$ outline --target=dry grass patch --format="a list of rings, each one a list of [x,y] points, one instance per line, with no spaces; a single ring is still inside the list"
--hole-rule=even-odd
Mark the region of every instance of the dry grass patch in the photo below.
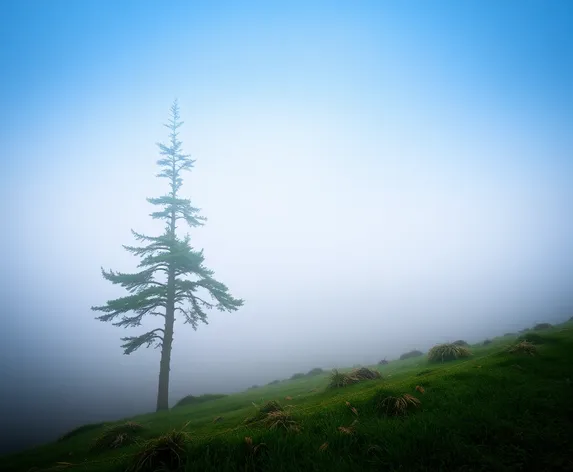
[[[182,468],[185,462],[186,451],[186,447],[190,439],[186,432],[180,431],[173,431],[162,436],[148,441],[143,444],[140,450],[135,456],[133,461],[127,469],[127,472],[152,472],[164,470],[178,470]]]
[[[521,341],[508,349],[508,352],[513,353],[521,353],[533,356],[537,354],[537,347],[533,343],[526,341]]]
[[[452,343],[448,343],[444,344],[440,344],[432,347],[428,353],[428,360],[431,362],[442,362],[456,360],[456,359],[470,357],[472,354],[468,348],[464,346]]]
[[[419,399],[407,393],[397,397],[391,396],[386,397],[381,401],[377,405],[379,411],[389,416],[405,416],[411,410],[419,407],[421,403]]]
[[[382,377],[378,371],[370,369],[366,367],[362,367],[355,369],[348,373],[340,373],[337,369],[333,369],[330,379],[329,388],[339,388],[344,387],[366,380],[378,379]]]
[[[283,429],[287,431],[292,431],[296,432],[300,430],[300,426],[299,425],[288,411],[283,410],[281,411],[274,411],[267,414],[266,415],[263,421],[264,425],[268,428],[272,430],[277,429]]]

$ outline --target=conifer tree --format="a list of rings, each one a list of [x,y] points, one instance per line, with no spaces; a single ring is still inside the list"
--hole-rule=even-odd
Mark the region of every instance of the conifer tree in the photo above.
[[[142,246],[122,246],[128,251],[141,259],[136,273],[122,273],[101,269],[104,278],[114,284],[118,284],[128,291],[129,295],[109,301],[103,306],[94,306],[92,310],[105,313],[95,319],[105,322],[112,322],[115,326],[129,328],[142,326],[143,317],[150,316],[163,318],[162,326],[138,335],[122,337],[124,354],[131,354],[143,345],[161,347],[161,354],[157,402],[157,411],[168,409],[170,362],[176,315],[180,315],[185,323],[189,324],[196,330],[199,322],[207,323],[207,311],[214,308],[223,311],[233,312],[243,305],[243,300],[234,298],[225,285],[214,278],[214,273],[203,265],[204,260],[203,251],[191,248],[189,233],[180,238],[177,233],[178,224],[183,223],[190,227],[202,226],[207,219],[199,215],[199,209],[192,206],[191,201],[181,197],[182,172],[191,170],[195,161],[182,152],[182,144],[178,137],[181,124],[177,99],[170,108],[170,120],[165,126],[170,130],[168,145],[157,143],[161,156],[157,163],[161,170],[157,177],[168,180],[168,192],[162,196],[146,200],[158,209],[149,215],[154,219],[166,222],[164,232],[158,236],[148,236],[132,231],[133,236]]]

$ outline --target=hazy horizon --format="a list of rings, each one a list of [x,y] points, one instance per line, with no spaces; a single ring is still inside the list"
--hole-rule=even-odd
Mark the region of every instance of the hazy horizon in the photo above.
[[[262,2],[125,2],[7,1],[0,6],[2,76],[0,130],[4,156],[0,190],[5,230],[0,237],[7,254],[2,269],[5,341],[0,349],[2,406],[4,450],[48,440],[79,424],[152,411],[155,406],[160,351],[145,348],[125,357],[118,338],[144,330],[125,330],[97,321],[90,307],[125,293],[102,278],[100,268],[131,272],[139,262],[121,247],[133,242],[130,230],[153,235],[159,231],[148,215],[153,209],[144,199],[163,194],[165,182],[156,178],[157,142],[166,142],[169,107],[176,97],[181,108],[183,150],[197,160],[181,191],[209,219],[204,227],[190,230],[193,246],[205,250],[206,264],[246,305],[234,314],[211,312],[208,325],[176,327],[172,356],[170,404],[187,394],[237,391],[313,368],[365,364],[459,338],[472,342],[528,327],[539,321],[559,322],[572,315],[573,241],[573,36],[573,4],[565,1],[493,2],[296,2],[269,4]],[[22,421],[37,421],[37,437],[31,439]]]

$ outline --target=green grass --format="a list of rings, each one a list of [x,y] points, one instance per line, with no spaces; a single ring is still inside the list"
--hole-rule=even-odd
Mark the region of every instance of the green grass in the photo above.
[[[491,344],[472,346],[473,357],[440,364],[428,364],[426,355],[375,367],[383,377],[332,390],[327,389],[330,373],[286,381],[203,403],[181,406],[168,412],[140,416],[132,419],[143,426],[140,437],[133,443],[112,450],[94,451],[91,445],[111,424],[76,430],[64,440],[21,453],[0,458],[0,471],[55,470],[117,472],[126,470],[155,439],[173,431],[186,433],[186,447],[176,455],[187,471],[347,471],[366,470],[438,471],[573,470],[573,323],[569,322],[543,331],[545,342],[536,346],[538,354],[510,353],[508,349],[517,343],[515,337],[494,338]],[[244,419],[259,414],[257,406],[275,400],[284,408],[284,413],[246,425]],[[399,398],[406,393],[421,402],[400,415],[388,415],[389,397]],[[416,386],[423,387],[424,393],[417,391]]]

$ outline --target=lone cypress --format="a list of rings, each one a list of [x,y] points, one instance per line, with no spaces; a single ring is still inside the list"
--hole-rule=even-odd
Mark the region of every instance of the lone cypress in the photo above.
[[[170,130],[169,145],[158,143],[161,157],[157,162],[161,169],[157,177],[168,179],[170,189],[166,195],[146,200],[159,209],[149,215],[165,222],[165,230],[160,236],[152,237],[131,231],[136,240],[146,245],[140,247],[122,246],[128,251],[141,259],[138,267],[141,271],[131,274],[102,270],[103,277],[114,284],[119,284],[129,292],[127,296],[107,301],[106,305],[93,307],[92,310],[105,313],[96,319],[124,328],[141,326],[143,318],[148,315],[164,318],[163,327],[159,327],[139,335],[122,337],[124,354],[130,354],[144,345],[161,347],[161,354],[157,401],[157,411],[168,409],[170,364],[176,312],[196,331],[199,320],[207,325],[207,310],[215,308],[221,311],[234,311],[243,305],[243,300],[232,297],[227,287],[213,277],[214,273],[203,265],[204,260],[203,251],[193,250],[188,233],[182,238],[177,235],[177,224],[182,221],[190,227],[202,226],[206,219],[199,215],[199,209],[192,206],[189,199],[181,198],[179,193],[183,182],[181,175],[182,171],[190,171],[195,161],[188,155],[183,154],[178,130],[181,126],[178,103],[176,99],[170,110],[170,120],[165,126]]]

